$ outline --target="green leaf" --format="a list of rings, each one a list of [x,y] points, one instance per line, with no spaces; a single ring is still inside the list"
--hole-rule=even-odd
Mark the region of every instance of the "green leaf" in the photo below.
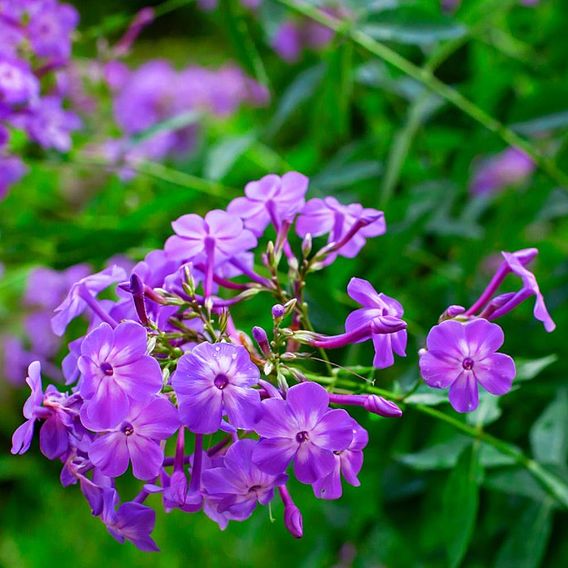
[[[568,431],[566,427],[568,423],[568,393],[566,389],[562,389],[558,394],[556,398],[545,410],[532,427],[530,433],[531,448],[534,456],[539,462],[547,464],[565,465],[568,452]]]
[[[158,123],[136,135],[132,137],[132,142],[134,145],[139,144],[161,133],[175,131],[197,123],[202,117],[202,113],[195,110],[191,110],[176,115],[163,121]]]
[[[436,444],[418,452],[399,456],[398,461],[416,470],[435,470],[448,469],[454,466],[463,450],[469,445],[470,441],[466,436],[456,436],[447,442]]]
[[[212,147],[206,158],[204,169],[205,177],[209,179],[218,180],[222,179],[230,170],[238,159],[246,152],[255,139],[255,134],[247,134],[242,136],[227,138]]]
[[[420,404],[430,406],[434,406],[448,402],[448,396],[446,391],[433,389],[422,383],[415,392],[405,400],[405,403],[410,404]]]
[[[362,27],[361,31],[374,39],[381,41],[390,41],[404,44],[424,46],[430,46],[440,41],[456,39],[462,37],[466,31],[464,27],[458,24],[446,23],[422,22],[419,21],[411,23],[403,23],[389,22],[368,24]]]
[[[473,534],[479,501],[479,488],[482,476],[482,468],[479,461],[479,444],[475,443],[464,449],[458,460],[457,464],[450,474],[443,496],[443,515],[449,565],[452,568],[457,568],[461,563],[466,553]]]
[[[553,507],[550,499],[546,498],[542,503],[530,503],[525,511],[513,526],[505,542],[499,551],[495,568],[538,568],[541,564],[549,539],[552,528]]]
[[[527,470],[516,467],[511,468],[505,468],[487,475],[484,480],[484,487],[496,491],[512,495],[522,496],[539,502],[547,498],[547,494],[541,486]]]
[[[516,381],[520,381],[531,380],[537,376],[546,368],[558,360],[558,355],[552,354],[542,358],[530,360],[520,358],[516,360],[517,373],[516,377]]]
[[[298,107],[313,95],[323,79],[325,71],[325,66],[321,64],[314,67],[310,68],[299,74],[296,78],[284,93],[272,120],[267,129],[268,136],[273,136],[286,122]]]

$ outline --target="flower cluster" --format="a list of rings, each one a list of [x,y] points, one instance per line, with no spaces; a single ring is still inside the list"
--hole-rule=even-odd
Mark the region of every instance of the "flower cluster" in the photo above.
[[[78,14],[74,8],[57,0],[1,0],[0,6],[0,199],[5,196],[10,186],[21,178],[26,170],[20,159],[9,154],[10,129],[23,129],[30,140],[43,148],[65,152],[69,150],[71,144],[70,133],[80,127],[80,121],[77,115],[64,108],[65,88],[63,78],[71,53],[71,36],[78,23]]]
[[[351,278],[346,292],[360,306],[347,316],[344,334],[327,335],[313,331],[303,293],[309,275],[331,264],[338,256],[355,257],[369,239],[386,233],[384,212],[330,199],[305,199],[310,180],[296,171],[281,176],[268,175],[247,185],[243,196],[233,200],[226,210],[211,210],[203,217],[192,212],[171,223],[175,234],[131,269],[129,277],[116,265],[92,275],[78,274],[50,321],[54,335],[63,336],[72,320],[82,315],[90,320],[86,334],[71,341],[62,368],[68,390],[64,393],[52,386],[43,391],[40,361],[30,363],[27,380],[32,392],[24,407],[25,422],[14,432],[12,453],[26,453],[38,423],[40,449],[47,458],[61,460],[63,485],[78,484],[92,511],[118,541],[129,540],[144,551],[158,549],[151,536],[156,514],[145,502],[151,494],[159,496],[166,512],[177,508],[187,513],[202,512],[224,529],[230,521],[245,521],[259,505],[267,505],[278,495],[284,510],[284,524],[295,538],[303,535],[302,516],[288,488],[289,475],[311,488],[317,499],[336,499],[342,496],[343,482],[357,487],[369,434],[344,408],[358,407],[388,419],[403,415],[396,403],[374,393],[355,394],[332,377],[310,371],[319,361],[318,353],[369,340],[375,348],[374,365],[378,370],[394,365],[394,355],[405,356],[407,337],[403,306],[361,278]],[[535,313],[550,330],[552,325],[533,276],[525,267],[534,252],[504,253],[505,262],[485,293],[469,310],[452,307],[428,337],[428,351],[421,356],[421,369],[428,382],[438,389],[452,384],[449,398],[458,410],[472,410],[478,381],[493,394],[505,393],[515,371],[510,357],[496,353],[503,339],[498,326],[486,320],[501,316],[531,294],[538,296]],[[261,294],[271,297],[272,329],[241,330],[233,318],[233,307]],[[491,299],[493,293],[509,271],[523,279],[522,291]],[[117,479],[129,473],[141,483],[140,493],[128,501],[117,490]],[[117,284],[115,300],[98,298],[100,293]],[[286,263],[287,280],[281,278]]]
[[[107,63],[104,68],[104,76],[112,92],[114,120],[122,132],[122,137],[105,141],[103,149],[98,149],[111,164],[123,166],[122,173],[124,177],[129,177],[134,166],[141,161],[148,160],[160,161],[169,158],[183,157],[193,150],[197,140],[201,115],[209,113],[219,117],[231,116],[242,104],[261,106],[267,103],[269,96],[268,91],[258,83],[246,76],[240,68],[229,64],[214,70],[194,65],[177,72],[166,60],[151,60],[135,70],[130,69],[123,63],[115,59]]]
[[[427,337],[427,349],[420,351],[420,368],[423,378],[430,387],[441,389],[449,388],[449,399],[455,410],[463,413],[475,410],[479,402],[479,384],[492,395],[503,395],[510,391],[516,372],[514,362],[510,356],[497,352],[504,342],[504,334],[500,326],[492,321],[503,316],[531,297],[535,297],[534,317],[542,323],[548,333],[555,329],[555,324],[549,314],[534,274],[526,267],[539,252],[535,249],[524,249],[513,253],[502,252],[502,262],[488,285],[476,302],[468,309],[453,305],[446,310],[440,319],[440,323],[432,328]],[[522,285],[519,291],[494,295],[508,274],[512,274],[521,280]]]

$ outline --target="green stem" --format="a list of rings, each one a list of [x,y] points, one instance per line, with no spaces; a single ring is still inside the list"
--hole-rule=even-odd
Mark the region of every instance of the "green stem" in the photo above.
[[[538,152],[529,142],[501,123],[468,99],[455,89],[447,85],[438,79],[427,69],[419,67],[387,46],[373,39],[362,31],[348,27],[344,23],[330,16],[302,0],[275,0],[279,3],[313,20],[345,37],[371,54],[376,56],[422,84],[430,90],[456,107],[473,120],[498,136],[509,146],[516,146],[531,156],[537,166],[553,180],[563,186],[568,186],[568,175],[558,168],[554,161]]]
[[[520,450],[508,443],[485,432],[479,428],[473,427],[453,416],[447,414],[429,406],[418,404],[405,403],[406,394],[401,395],[385,389],[381,389],[368,384],[360,384],[344,379],[339,380],[334,377],[322,377],[312,374],[304,373],[310,379],[323,384],[383,396],[401,404],[405,404],[411,408],[447,424],[473,439],[491,446],[501,453],[512,458],[516,464],[526,469],[545,490],[564,508],[568,508],[568,488],[562,480],[552,473],[544,469],[542,465],[528,457]]]

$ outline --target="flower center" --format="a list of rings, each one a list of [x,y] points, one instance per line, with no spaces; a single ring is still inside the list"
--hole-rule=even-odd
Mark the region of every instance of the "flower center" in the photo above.
[[[470,370],[472,369],[474,365],[474,361],[470,357],[466,357],[463,361],[462,363],[462,367],[466,370]]]
[[[227,376],[224,374],[218,374],[214,380],[214,384],[217,389],[222,390],[229,384],[229,380]]]
[[[308,432],[304,431],[303,431],[296,434],[296,441],[301,444],[309,440],[309,437]]]
[[[122,425],[121,429],[122,433],[128,436],[132,435],[134,433],[134,429],[132,425],[130,423],[126,422]]]
[[[111,364],[105,361],[100,365],[100,369],[102,370],[104,374],[108,376],[112,376],[114,372],[113,368]]]
[[[259,484],[251,486],[248,490],[248,493],[256,493],[261,489],[261,485],[257,485]]]

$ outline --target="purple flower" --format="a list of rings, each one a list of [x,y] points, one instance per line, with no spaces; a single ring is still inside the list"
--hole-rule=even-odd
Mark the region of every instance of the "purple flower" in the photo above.
[[[79,399],[75,396],[69,398],[50,385],[44,394],[42,389],[41,366],[39,362],[35,361],[30,364],[26,381],[32,390],[30,396],[25,402],[23,412],[24,416],[27,420],[14,432],[12,439],[12,454],[22,454],[28,451],[32,440],[35,422],[41,419],[45,420],[40,430],[40,448],[43,454],[49,459],[55,459],[64,455],[69,447],[69,437],[73,424],[73,417],[77,417],[77,409],[72,408]]]
[[[292,63],[298,60],[303,47],[302,43],[301,30],[295,22],[291,21],[284,21],[277,29],[275,34],[271,42],[272,47],[277,54],[285,61]]]
[[[535,168],[535,164],[531,157],[521,150],[516,148],[511,147],[496,155],[488,159],[483,160],[475,166],[474,176],[470,188],[472,193],[478,195],[488,194],[498,192],[507,187],[519,184],[531,175]]]
[[[23,105],[35,102],[39,95],[39,83],[29,67],[25,62],[17,59],[10,59],[0,56],[0,112],[3,105]]]
[[[245,439],[239,441],[232,445],[223,459],[223,465],[206,470],[203,474],[203,486],[206,493],[217,500],[217,509],[220,513],[227,512],[236,520],[244,520],[250,516],[258,503],[266,505],[273,499],[275,486],[284,484],[288,478],[285,474],[271,475],[260,470],[252,461],[253,451],[256,445],[255,440]]]
[[[0,155],[0,200],[6,196],[11,185],[17,183],[25,174],[27,170],[26,166],[22,162],[19,158],[10,156],[4,156]]]
[[[203,261],[205,265],[204,293],[207,298],[212,294],[214,268],[235,256],[238,256],[256,246],[257,241],[252,232],[244,228],[240,218],[220,210],[213,210],[206,214],[205,219],[195,214],[184,215],[171,224],[177,235],[168,238],[165,245],[166,254],[173,260],[186,260]]]
[[[129,462],[131,462],[134,476],[139,479],[146,480],[152,480],[158,476],[162,467],[164,453],[159,441],[169,438],[180,426],[177,410],[167,399],[157,397],[149,401],[133,403],[130,407],[130,411],[125,420],[112,429],[100,431],[105,432],[94,440],[88,451],[90,460],[105,475],[115,478],[126,472]]]
[[[114,428],[126,418],[130,411],[131,401],[144,402],[160,391],[162,384],[162,374],[158,362],[147,354],[147,337],[146,330],[136,322],[127,321],[119,325],[113,330],[110,325],[103,323],[86,336],[81,346],[81,356],[77,362],[81,372],[80,391],[85,401],[82,411],[82,416],[90,429],[105,429]]]
[[[250,388],[258,383],[260,375],[258,368],[253,364],[248,353],[244,347],[225,343],[201,343],[188,354],[179,359],[176,371],[172,379],[172,385],[178,398],[181,420],[191,431],[204,434],[214,433],[220,428],[223,414],[227,415],[231,424],[236,427],[249,429],[253,427],[260,408],[260,391]]]
[[[74,7],[67,4],[60,4],[56,2],[50,3],[42,2],[40,8],[36,9],[30,19],[27,30],[33,50],[40,57],[52,58],[58,60],[65,60],[69,58],[71,51],[71,35],[77,26],[80,17]]]
[[[45,97],[36,105],[31,113],[26,115],[22,121],[30,138],[44,148],[53,148],[61,152],[67,152],[71,147],[71,140],[70,133],[75,130],[81,128],[81,120],[75,113],[62,109],[62,101],[56,97]]]
[[[422,376],[427,384],[432,388],[443,389],[449,388],[449,400],[454,409],[460,413],[471,412],[478,407],[478,383],[492,395],[502,395],[510,391],[516,370],[513,359],[507,355],[497,352],[504,340],[503,332],[499,326],[484,319],[477,318],[466,322],[447,320],[433,327],[427,336],[427,350],[421,352],[419,364]]]
[[[55,314],[52,319],[52,326],[54,333],[59,336],[63,335],[70,321],[82,314],[88,305],[92,308],[96,308],[96,303],[95,298],[97,294],[111,285],[126,279],[126,274],[121,268],[114,266],[95,274],[83,278],[74,283],[65,299],[55,310]]]
[[[283,221],[292,219],[295,214],[303,208],[305,202],[304,198],[309,182],[308,178],[297,172],[288,172],[281,177],[272,174],[264,177],[259,180],[248,183],[245,188],[246,197],[239,197],[233,200],[227,208],[228,212],[243,219],[246,228],[251,230],[257,236],[261,236],[270,222],[278,229]]]
[[[143,551],[152,552],[156,552],[160,550],[150,535],[154,528],[155,524],[155,513],[151,508],[136,502],[130,502],[124,503],[116,510],[118,502],[118,493],[113,489],[107,489],[104,493],[104,501],[103,510],[101,517],[109,532],[118,542],[123,543],[127,540],[131,541],[136,547]]]
[[[359,278],[351,278],[347,290],[350,297],[363,306],[350,314],[345,323],[346,332],[350,333],[368,324],[380,316],[389,316],[401,319],[404,313],[402,305],[394,299],[382,293],[378,293],[369,282]],[[393,352],[400,356],[406,356],[407,333],[405,329],[390,334],[378,333],[373,333],[372,338],[375,350],[373,365],[379,369],[391,366],[394,362]]]
[[[352,420],[353,434],[353,438],[351,443],[348,448],[342,451],[334,453],[335,459],[335,468],[326,476],[316,481],[313,485],[314,493],[318,498],[327,499],[339,499],[342,495],[341,474],[349,484],[355,487],[361,486],[357,476],[361,469],[363,464],[363,450],[366,446],[368,442],[368,433],[354,420]]]
[[[329,410],[329,396],[325,389],[316,383],[308,382],[296,385],[289,389],[286,400],[272,398],[263,402],[261,418],[254,428],[261,438],[253,453],[253,461],[264,471],[273,475],[284,472],[290,462],[294,461],[294,473],[299,481],[310,484],[327,475],[333,470],[335,463],[334,452],[347,449],[353,438],[352,420],[344,409]]]
[[[256,245],[256,239],[251,232],[243,228],[243,224],[239,217],[232,215],[220,210],[212,210],[203,218],[195,214],[184,215],[171,223],[176,235],[169,238],[166,242],[165,250],[169,258],[176,260],[190,260],[205,254],[209,263],[217,265],[245,250],[249,250]]]
[[[296,231],[300,237],[305,237],[308,233],[315,237],[329,233],[328,243],[339,243],[351,232],[358,221],[371,220],[366,226],[361,226],[336,253],[347,258],[354,258],[364,246],[367,238],[378,236],[386,232],[384,213],[375,209],[365,208],[359,204],[342,205],[333,196],[322,199],[317,198],[309,200],[302,209],[296,223]]]

